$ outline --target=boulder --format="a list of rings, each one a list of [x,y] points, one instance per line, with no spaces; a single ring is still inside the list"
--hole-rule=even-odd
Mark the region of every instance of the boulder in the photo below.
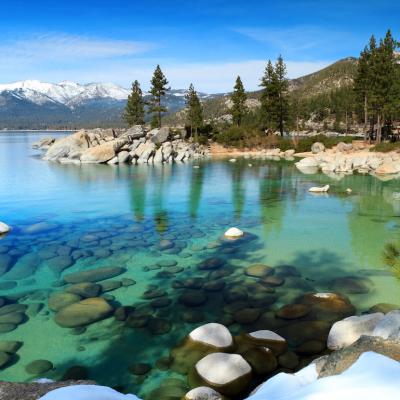
[[[375,173],[379,175],[394,174],[396,174],[400,172],[400,164],[399,162],[387,161],[383,163],[376,169],[375,168]]]
[[[11,230],[10,226],[9,226],[6,224],[0,221],[0,235],[7,233]]]
[[[228,348],[233,345],[233,340],[232,336],[229,331],[224,325],[217,323],[209,323],[199,327],[194,330],[189,334],[189,338],[193,341],[202,343],[217,349],[224,349]]]
[[[313,154],[317,154],[325,151],[325,147],[323,143],[319,142],[315,142],[311,147],[311,150]]]
[[[103,267],[101,268],[93,269],[89,270],[81,271],[65,275],[64,280],[68,283],[96,282],[112,278],[121,274],[127,270],[121,267]]]
[[[300,168],[298,169],[305,168],[317,167],[319,166],[319,162],[313,157],[308,157],[301,159],[299,162],[295,163],[296,167]]]
[[[350,143],[339,142],[336,147],[336,150],[340,152],[344,152],[351,151],[353,149],[353,145]]]
[[[119,164],[127,163],[129,161],[130,157],[130,153],[128,151],[124,150],[125,151],[120,151],[117,156],[117,160]]]
[[[4,275],[6,272],[10,270],[14,263],[13,258],[8,255],[4,254],[0,254],[0,276]]]
[[[272,267],[262,264],[254,264],[245,268],[245,274],[252,277],[261,278],[265,277],[274,273],[274,269]]]
[[[29,374],[34,375],[38,375],[43,374],[53,369],[53,365],[50,361],[46,360],[35,360],[28,364],[25,368],[26,372]]]
[[[156,163],[162,163],[163,161],[163,156],[162,147],[159,147],[156,152],[154,156],[153,162]]]
[[[59,325],[63,327],[73,328],[90,324],[106,318],[112,314],[113,308],[108,304],[106,300],[100,297],[96,297],[94,298],[88,298],[62,308],[55,316],[55,322]]]
[[[123,136],[127,136],[131,141],[138,139],[139,139],[145,136],[145,133],[143,127],[140,125],[134,125],[126,131],[124,132]]]
[[[81,297],[79,295],[72,293],[60,292],[58,293],[54,293],[49,296],[48,303],[48,307],[53,311],[58,311],[63,308],[69,305],[80,301]]]
[[[236,239],[243,236],[244,234],[245,233],[241,230],[235,227],[231,227],[233,228],[229,228],[224,234],[225,237],[231,239]]]
[[[279,355],[284,353],[287,349],[288,346],[286,340],[282,337],[274,332],[269,330],[259,330],[245,335],[245,338],[251,342],[260,346],[266,347],[271,349],[274,353]]]
[[[117,153],[127,142],[127,140],[120,139],[116,139],[110,141],[88,149],[83,152],[80,157],[80,161],[83,163],[103,163],[108,161],[115,157]]]
[[[170,133],[170,128],[168,127],[161,127],[163,128],[155,129],[149,132],[149,136],[151,137],[151,141],[154,143],[159,145],[167,141],[169,137]]]
[[[340,321],[334,323],[329,333],[327,345],[330,350],[338,350],[350,345],[360,338],[363,335],[372,335],[373,332],[378,323],[383,319],[384,315],[383,313],[375,313],[359,316],[354,316],[348,317]]]
[[[154,153],[156,148],[156,146],[154,143],[150,142],[147,142],[142,145],[144,146],[139,146],[137,150],[139,150],[140,147],[141,152],[140,156],[136,151],[136,154],[138,154],[138,163],[147,163],[151,157]]]
[[[184,400],[223,400],[224,398],[222,395],[213,389],[205,386],[201,386],[191,390],[185,395]]]
[[[40,140],[32,145],[32,148],[37,149],[47,149],[55,142],[55,138],[51,137],[47,137],[40,139]]]
[[[85,298],[98,296],[101,290],[101,286],[98,284],[93,283],[89,282],[83,282],[81,283],[77,283],[70,286],[67,290],[68,293],[71,293]]]
[[[61,158],[65,157],[69,157],[71,153],[84,151],[89,148],[89,138],[86,132],[83,130],[77,132],[73,134],[57,140],[50,147],[47,151],[44,157],[44,160],[52,161],[56,161]]]
[[[236,354],[218,353],[213,353],[206,356],[196,363],[195,370],[202,381],[208,386],[217,391],[229,396],[235,396],[247,389],[252,377],[252,370],[249,364],[241,355]]]
[[[318,187],[311,187],[307,190],[310,192],[317,193],[325,193],[329,191],[330,185],[324,185],[326,186]]]

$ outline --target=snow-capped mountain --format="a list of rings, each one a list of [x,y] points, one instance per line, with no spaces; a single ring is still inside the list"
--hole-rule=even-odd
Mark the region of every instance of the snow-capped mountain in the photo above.
[[[0,84],[0,128],[27,129],[27,128],[38,129],[51,127],[74,128],[98,126],[118,126],[122,124],[121,118],[130,90],[111,83],[98,83],[80,84],[69,81],[64,81],[56,84],[43,82],[36,80],[26,80],[7,84]],[[169,90],[163,100],[169,112],[175,112],[184,109],[186,89]],[[203,93],[197,93],[202,100],[214,96]],[[149,99],[149,93],[144,93],[145,100]]]
[[[71,81],[64,81],[57,84],[43,82],[35,80],[27,80],[6,84],[0,84],[0,93],[7,92],[18,98],[30,101],[38,105],[42,105],[48,102],[60,103],[70,108],[74,108],[74,106],[78,105],[87,100],[105,98],[117,100],[125,100],[129,94],[128,90],[116,85],[109,83],[91,83],[82,85]]]

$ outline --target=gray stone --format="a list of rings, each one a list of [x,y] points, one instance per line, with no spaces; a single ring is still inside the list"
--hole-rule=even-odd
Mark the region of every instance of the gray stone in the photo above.
[[[79,131],[73,134],[62,138],[55,141],[50,147],[47,151],[44,157],[45,160],[54,161],[64,157],[68,157],[71,153],[84,151],[89,148],[89,137],[85,131]]]
[[[153,143],[157,144],[161,144],[167,141],[169,137],[170,133],[170,128],[168,127],[163,127],[159,129],[155,129],[149,132],[149,136],[150,136]]]
[[[313,154],[317,154],[325,151],[325,147],[323,143],[319,142],[315,142],[311,147],[311,150]]]

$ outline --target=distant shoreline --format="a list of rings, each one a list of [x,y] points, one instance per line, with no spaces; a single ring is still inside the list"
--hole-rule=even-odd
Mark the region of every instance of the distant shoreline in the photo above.
[[[22,129],[10,130],[6,129],[8,130],[0,130],[0,133],[25,132],[68,132],[74,132],[79,130],[77,129]]]

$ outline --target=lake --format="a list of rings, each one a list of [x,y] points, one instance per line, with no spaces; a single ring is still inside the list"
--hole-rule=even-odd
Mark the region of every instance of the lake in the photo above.
[[[286,329],[297,321],[286,321],[284,327],[275,322],[273,312],[306,293],[334,291],[347,295],[359,313],[379,303],[400,304],[400,284],[382,262],[382,253],[385,243],[400,239],[400,203],[392,194],[400,190],[399,180],[385,182],[368,175],[349,175],[340,179],[322,174],[306,175],[297,170],[293,162],[238,159],[235,163],[224,160],[209,160],[178,164],[126,166],[92,165],[78,166],[44,162],[30,146],[41,137],[66,135],[52,132],[2,132],[0,136],[0,220],[13,227],[12,232],[0,240],[0,261],[9,263],[0,278],[0,294],[8,303],[28,305],[24,321],[2,320],[0,307],[0,340],[16,340],[24,342],[12,363],[0,372],[0,380],[29,381],[37,376],[26,371],[26,366],[34,360],[50,360],[55,368],[39,376],[60,380],[71,366],[85,367],[90,379],[152,399],[151,392],[166,380],[186,378],[166,365],[170,350],[193,329],[206,322],[224,322],[235,335],[260,329]],[[120,314],[82,328],[64,328],[54,321],[55,312],[48,307],[48,297],[66,289],[62,278],[70,273],[101,267],[121,267],[126,271],[101,287],[103,294],[112,307],[130,306],[137,313],[133,321]],[[257,278],[245,274],[245,269],[253,264],[264,264],[276,268],[278,278],[262,288]],[[220,240],[224,232],[233,225],[247,232],[243,241]],[[331,184],[330,194],[312,195],[307,191],[310,186]],[[257,309],[252,321],[240,319],[236,313],[241,308]],[[132,374],[132,364],[147,363],[152,369],[144,375]],[[296,346],[298,333],[292,333],[292,344]]]

